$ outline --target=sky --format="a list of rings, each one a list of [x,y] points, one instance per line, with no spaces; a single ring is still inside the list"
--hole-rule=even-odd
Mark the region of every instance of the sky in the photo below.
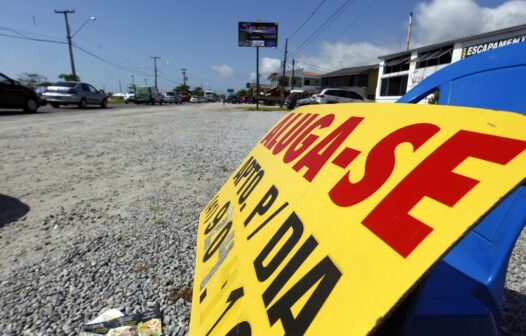
[[[260,77],[263,84],[269,74],[279,69],[284,55],[285,41],[288,37],[288,70],[294,58],[297,66],[309,71],[324,73],[344,67],[376,64],[379,56],[404,50],[409,12],[413,12],[413,29],[411,46],[415,47],[526,23],[526,0],[291,0],[223,0],[180,1],[176,0],[89,0],[0,0],[0,72],[15,79],[26,73],[39,73],[54,82],[60,73],[72,73],[67,46],[64,14],[55,14],[54,10],[74,9],[76,13],[69,15],[74,47],[73,51],[77,74],[85,81],[101,89],[113,92],[125,91],[133,79],[136,84],[154,85],[154,62],[151,56],[159,56],[157,63],[159,72],[158,85],[162,91],[170,90],[183,82],[182,68],[186,68],[187,84],[222,93],[231,88],[237,91],[255,78],[256,64],[256,49],[248,47],[238,47],[238,21],[251,21],[276,22],[279,26],[278,48],[260,48]],[[96,20],[85,23],[93,15]]]

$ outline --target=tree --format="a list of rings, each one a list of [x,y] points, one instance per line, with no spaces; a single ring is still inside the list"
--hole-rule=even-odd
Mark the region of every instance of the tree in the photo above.
[[[248,91],[246,89],[242,89],[238,91],[237,91],[236,95],[239,97],[244,97],[248,96]]]
[[[48,82],[48,81],[46,77],[40,74],[36,73],[24,73],[23,75],[18,78],[18,80],[22,85],[35,89],[39,87],[46,86],[50,85],[52,83]]]
[[[190,87],[187,85],[181,84],[174,88],[175,93],[176,92],[181,93],[186,93],[190,91]]]
[[[196,87],[191,91],[192,95],[201,96],[203,96],[204,92],[202,88],[200,87]]]
[[[58,75],[58,78],[62,79],[66,81],[80,81],[80,77],[78,75],[74,76],[73,74],[70,74],[62,73]]]

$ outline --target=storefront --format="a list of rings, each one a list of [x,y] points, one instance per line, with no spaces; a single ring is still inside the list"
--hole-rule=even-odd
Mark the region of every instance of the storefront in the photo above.
[[[490,50],[512,44],[526,42],[526,24],[495,31],[426,46],[379,57],[380,61],[379,75],[376,90],[376,102],[394,102],[428,76],[450,64],[471,56]]]

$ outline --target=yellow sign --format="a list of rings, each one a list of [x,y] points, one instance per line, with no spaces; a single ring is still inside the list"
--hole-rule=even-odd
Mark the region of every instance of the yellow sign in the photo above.
[[[517,186],[526,176],[526,118],[519,114],[478,109],[429,105],[377,104],[340,104],[302,107],[288,114],[267,133],[201,213],[198,230],[196,264],[190,335],[365,335],[377,328],[400,300],[436,261],[501,198]]]

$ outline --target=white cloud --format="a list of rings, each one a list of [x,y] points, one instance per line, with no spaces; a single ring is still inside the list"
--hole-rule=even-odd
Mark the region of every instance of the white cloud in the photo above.
[[[275,72],[277,72],[281,66],[281,61],[280,59],[265,57],[262,60],[261,64],[260,73],[268,75],[269,74]]]
[[[484,7],[480,6],[475,0],[432,0],[429,2],[424,2],[417,5],[415,13],[414,42],[413,46],[430,44],[490,31],[521,24],[526,23],[526,1],[522,0],[510,0],[494,8]]]
[[[256,80],[256,74],[255,72],[251,72],[249,75],[249,82],[255,82]]]
[[[386,46],[379,46],[366,42],[353,43],[349,44],[339,42],[337,43],[323,42],[320,47],[320,52],[318,55],[299,58],[298,62],[300,66],[308,70],[316,72],[328,72],[342,68],[347,67],[368,65],[378,63],[378,56],[384,55],[394,52],[399,51],[399,48]],[[308,66],[310,64],[314,65],[314,67]]]
[[[225,77],[232,77],[234,74],[234,69],[227,65],[213,65],[211,68],[219,74],[220,76]]]

